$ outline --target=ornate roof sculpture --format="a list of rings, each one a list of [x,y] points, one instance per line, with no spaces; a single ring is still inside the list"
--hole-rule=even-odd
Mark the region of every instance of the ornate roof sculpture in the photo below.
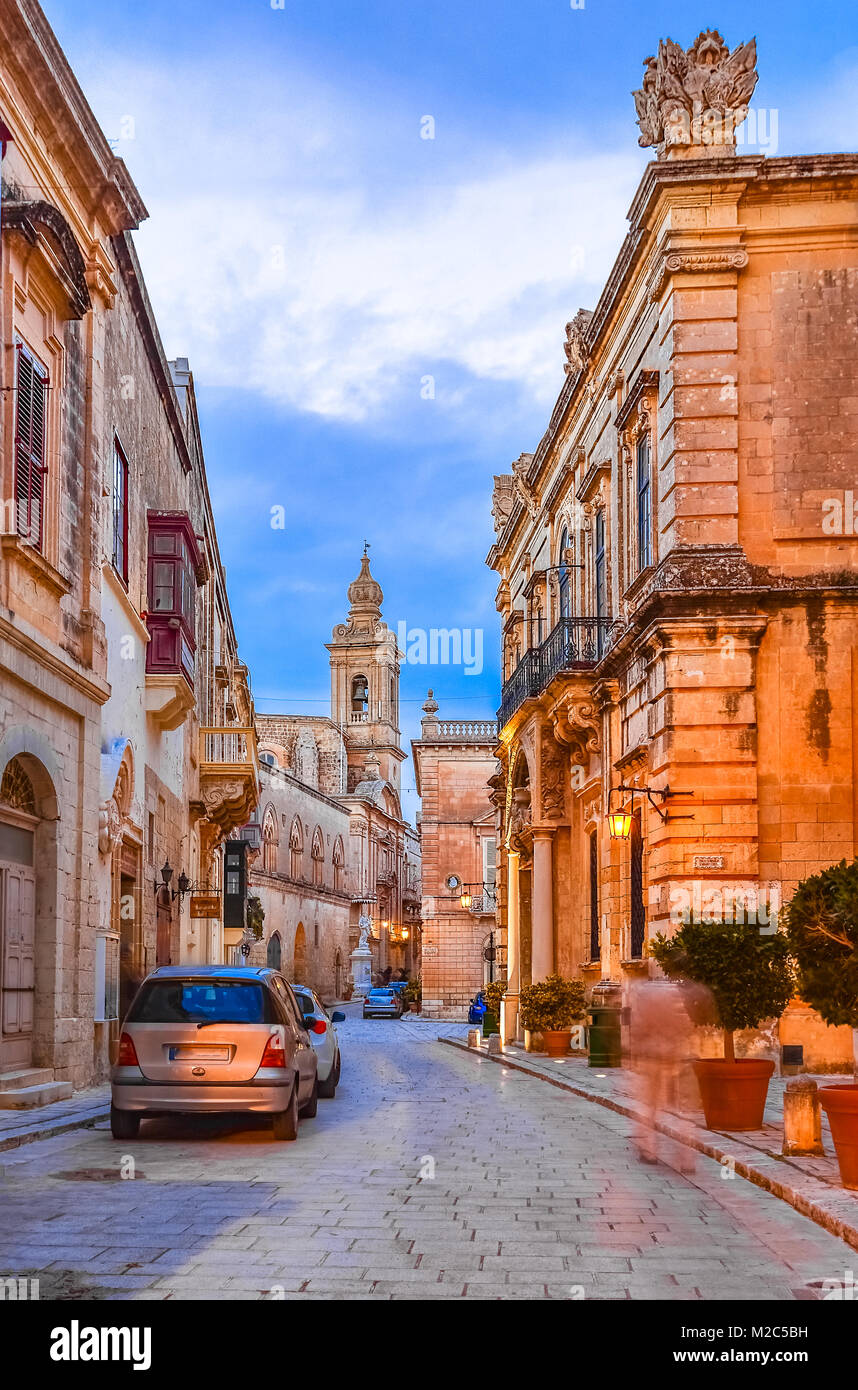
[[[747,115],[749,102],[757,83],[755,38],[740,45],[731,52],[718,31],[710,30],[700,33],[690,48],[684,50],[670,38],[660,41],[657,55],[646,58],[642,87],[633,93],[641,134],[638,141],[641,146],[655,146],[659,158],[706,154],[724,155],[735,152],[735,131]]]
[[[566,359],[565,371],[567,375],[580,371],[585,365],[587,358],[587,353],[585,344],[586,332],[594,312],[581,307],[572,320],[566,324],[566,336],[564,348]]]

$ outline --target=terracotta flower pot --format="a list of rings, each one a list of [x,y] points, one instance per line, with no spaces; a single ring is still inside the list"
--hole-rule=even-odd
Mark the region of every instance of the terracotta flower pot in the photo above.
[[[769,1081],[774,1071],[774,1061],[762,1059],[745,1059],[730,1061],[723,1059],[701,1059],[694,1062],[707,1128],[722,1132],[761,1129]]]
[[[570,1051],[571,1030],[560,1030],[543,1029],[542,1034],[545,1053],[553,1057],[565,1056]]]
[[[858,1085],[849,1083],[820,1087],[818,1092],[821,1106],[827,1114],[844,1187],[858,1191]]]

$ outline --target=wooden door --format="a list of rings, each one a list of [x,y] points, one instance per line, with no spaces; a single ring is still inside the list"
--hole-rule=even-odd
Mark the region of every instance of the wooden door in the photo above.
[[[7,1069],[32,1066],[35,986],[35,875],[32,868],[16,863],[0,862],[0,1066]]]

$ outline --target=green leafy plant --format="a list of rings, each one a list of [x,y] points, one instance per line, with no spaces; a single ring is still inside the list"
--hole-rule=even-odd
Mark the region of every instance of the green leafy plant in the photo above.
[[[532,1032],[563,1031],[570,1029],[572,1024],[586,1017],[586,988],[582,980],[566,979],[557,974],[552,974],[544,980],[523,988],[520,997],[520,1010],[522,1026]]]
[[[251,929],[256,940],[261,940],[263,936],[265,913],[259,896],[249,896],[247,899],[246,914],[247,927]]]
[[[419,978],[408,981],[404,991],[402,991],[404,1000],[409,1003],[413,1002],[422,1003],[422,984]]]
[[[484,986],[482,991],[485,999],[487,1011],[497,1019],[500,1015],[500,1008],[502,999],[507,989],[507,981],[495,980]]]
[[[814,1008],[827,1024],[858,1027],[858,861],[857,857],[852,863],[842,861],[802,881],[789,902],[781,909],[780,920],[786,924],[789,947],[797,967],[797,986],[800,997]]]
[[[705,922],[690,919],[670,939],[659,933],[649,944],[650,953],[668,977],[682,979],[704,986],[711,997],[712,1007],[708,1012],[705,1005],[689,991],[689,1012],[695,1022],[713,1022],[722,1028],[725,1060],[735,1060],[733,1033],[737,1029],[758,1027],[764,1019],[780,1017],[795,992],[795,980],[786,936],[782,933],[762,934],[757,923]]]

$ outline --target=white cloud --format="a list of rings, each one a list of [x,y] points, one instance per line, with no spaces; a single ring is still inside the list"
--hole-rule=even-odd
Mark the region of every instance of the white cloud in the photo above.
[[[593,306],[625,231],[624,215],[642,163],[633,141],[620,153],[453,151],[419,140],[414,115],[380,93],[367,94],[366,105],[328,86],[244,66],[225,74],[207,58],[204,68],[144,69],[105,63],[83,81],[110,135],[121,128],[122,115],[133,114],[135,138],[117,145],[148,202],[151,218],[137,235],[140,254],[168,353],[188,355],[197,380],[216,387],[242,386],[293,408],[348,421],[381,421],[428,372],[436,375],[437,398],[455,411],[464,375],[521,385],[542,405],[550,405],[561,383],[563,325],[581,304]]]

